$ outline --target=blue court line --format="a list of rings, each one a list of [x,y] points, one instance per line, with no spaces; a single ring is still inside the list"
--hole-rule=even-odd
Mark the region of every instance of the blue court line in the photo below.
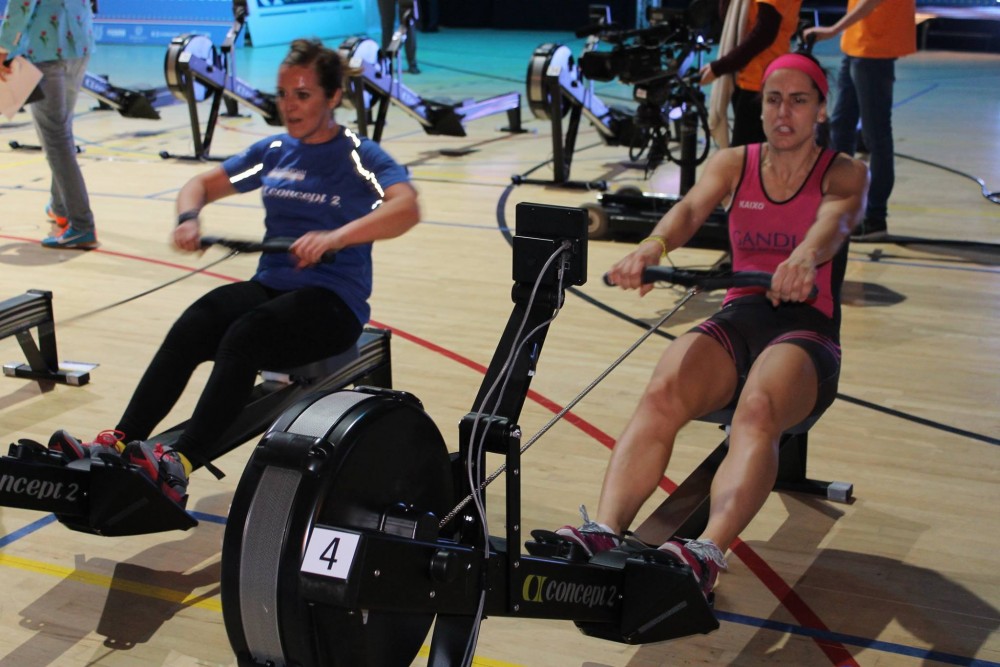
[[[56,521],[55,515],[50,514],[22,528],[0,538],[0,549],[1,549],[18,540],[31,534]]]
[[[920,91],[918,91],[903,99],[893,104],[893,108],[897,108],[917,98],[927,94],[937,88],[940,84],[935,83]]]
[[[895,643],[824,630],[820,630],[733,613],[715,610],[715,614],[719,620],[792,634],[849,645],[872,649],[889,653],[939,662],[946,664],[970,667],[1000,667],[1000,663],[947,653],[917,648]]]
[[[865,648],[898,655],[936,661],[945,664],[967,667],[1000,667],[1000,663],[947,653],[918,648],[890,642],[825,630],[816,629],[729,612],[715,610],[716,617],[721,621],[765,629],[790,634]],[[0,538],[0,549],[16,541],[31,534],[56,521],[55,516],[50,514],[20,529]],[[224,525],[227,519],[223,516],[192,511],[188,514],[201,521]]]
[[[189,511],[188,514],[197,520],[221,525],[225,525],[228,517],[194,511]]]

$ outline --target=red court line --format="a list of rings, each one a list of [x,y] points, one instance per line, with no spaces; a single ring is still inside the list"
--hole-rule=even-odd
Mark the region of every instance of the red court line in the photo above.
[[[24,242],[39,246],[42,251],[48,253],[66,252],[83,253],[96,253],[118,257],[131,260],[136,260],[156,265],[183,270],[189,272],[198,271],[198,274],[232,282],[236,282],[242,279],[208,271],[200,271],[195,267],[153,258],[99,248],[88,250],[56,249],[41,248],[39,239],[22,237],[0,234],[0,238],[5,239]]]
[[[831,631],[793,589],[749,546],[737,539],[730,547],[735,553],[803,627],[827,632]],[[394,335],[446,357],[481,374],[486,374],[487,367],[423,338],[371,319],[372,326],[391,330]],[[843,644],[828,639],[814,638],[815,642],[836,667],[860,667]],[[615,439],[573,412],[567,412],[564,419],[609,449],[613,447]],[[191,267],[166,261],[97,248],[88,252],[95,252],[187,271],[196,270]],[[527,397],[555,414],[563,408],[553,401],[530,389]],[[677,484],[664,475],[659,485],[669,494],[677,488]],[[241,279],[212,272],[201,272],[205,275],[232,282]],[[0,238],[38,243],[33,239],[0,235]]]

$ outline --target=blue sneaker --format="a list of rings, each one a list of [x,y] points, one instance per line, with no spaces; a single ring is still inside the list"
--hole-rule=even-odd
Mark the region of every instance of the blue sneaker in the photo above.
[[[68,225],[65,229],[42,240],[41,245],[47,248],[88,249],[96,248],[100,245],[97,240],[95,230],[81,231],[74,229],[72,225]]]

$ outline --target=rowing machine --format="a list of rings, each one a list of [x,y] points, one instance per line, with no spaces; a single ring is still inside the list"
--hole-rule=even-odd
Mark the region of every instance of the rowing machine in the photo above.
[[[112,109],[118,112],[122,117],[131,118],[159,120],[160,115],[156,108],[170,104],[176,101],[167,87],[141,90],[132,90],[112,85],[106,76],[98,76],[88,72],[85,75],[80,89],[98,100],[100,109]]]
[[[170,104],[174,101],[167,88],[132,90],[112,85],[107,77],[86,72],[81,83],[81,90],[95,98],[98,102],[97,110],[115,110],[123,117],[130,118],[159,120],[160,116],[156,108]],[[12,140],[8,145],[14,150],[43,150],[39,144],[25,144]],[[78,154],[84,152],[79,145],[74,148]]]
[[[398,51],[405,39],[409,24],[408,9],[388,49],[383,54],[374,40],[363,36],[349,37],[337,48],[349,66],[349,73],[343,102],[357,111],[358,132],[367,137],[370,114],[375,110],[375,118],[372,139],[377,142],[381,140],[390,103],[396,105],[419,122],[426,134],[465,137],[466,133],[463,123],[506,111],[509,125],[503,131],[521,132],[520,94],[512,92],[477,101],[471,99],[456,103],[451,101],[424,98],[403,84],[398,62]]]
[[[0,338],[15,335],[27,360],[27,364],[11,363],[3,365],[4,376],[37,380],[45,391],[57,382],[78,387],[87,384],[90,378],[89,371],[96,364],[59,364],[51,291],[30,290],[25,294],[0,302]],[[37,330],[37,342],[32,335],[32,330]]]
[[[603,190],[608,186],[604,181],[570,181],[569,176],[581,118],[586,117],[596,129],[601,139],[608,145],[632,144],[634,129],[631,112],[621,108],[608,106],[594,93],[593,83],[584,79],[570,49],[558,43],[545,43],[535,49],[528,66],[526,88],[529,108],[537,119],[550,120],[553,149],[553,180],[547,181],[527,178],[521,175],[512,176],[512,181],[517,184],[555,184],[567,187]],[[564,131],[563,119],[568,115],[568,124]],[[596,42],[588,42],[587,48],[591,49]]]
[[[414,395],[393,391],[357,390],[316,394],[284,413],[257,445],[234,496],[223,544],[222,594],[225,625],[239,665],[393,667],[412,663],[433,622],[434,630],[428,664],[443,667],[471,664],[480,622],[485,615],[573,620],[585,633],[625,643],[646,643],[715,630],[719,626],[689,569],[655,549],[627,546],[584,560],[521,553],[520,480],[521,432],[517,422],[551,320],[563,302],[565,286],[586,281],[586,214],[582,210],[519,203],[514,250],[514,308],[471,411],[460,423],[460,450],[449,455],[439,431]],[[502,537],[489,535],[484,512],[485,453],[503,454],[506,462],[506,534]]]
[[[30,440],[23,439],[11,445],[8,456],[0,458],[0,505],[54,513],[59,521],[72,530],[108,536],[122,536],[191,528],[199,523],[181,506],[168,499],[144,473],[118,456],[107,455],[66,463],[62,455]],[[353,385],[391,387],[390,331],[367,327],[355,345],[344,352],[297,368],[262,371],[262,381],[256,385],[242,412],[216,443],[205,452],[203,459],[191,460],[195,470],[260,434],[282,413],[311,393],[334,390]],[[235,246],[239,252],[288,252],[288,241],[248,242],[205,237],[202,245]],[[185,428],[186,421],[150,438],[165,445],[173,445]]]
[[[581,116],[586,116],[607,146],[628,146],[630,159],[636,161],[645,154],[647,174],[666,160],[678,162],[682,168],[682,185],[693,180],[695,167],[708,156],[707,141],[700,156],[696,155],[699,123],[707,130],[707,114],[704,109],[703,96],[689,73],[697,55],[706,48],[684,21],[668,10],[648,8],[647,17],[652,25],[645,29],[624,31],[611,23],[606,13],[592,16],[592,24],[578,31],[576,35],[589,37],[578,61],[574,59],[569,49],[561,44],[543,44],[536,49],[528,69],[528,103],[536,117],[551,120],[553,148],[553,181],[529,179],[520,174],[512,177],[513,183],[552,184],[589,189],[607,190],[605,181],[570,181],[569,173]],[[634,111],[606,106],[593,91],[593,81],[609,82],[616,79],[633,86],[633,96],[637,104]],[[680,144],[682,155],[675,157],[669,145],[675,138]],[[601,40],[615,44],[613,51],[600,51],[597,47]],[[567,114],[570,118],[564,134],[562,122]]]
[[[207,35],[184,34],[174,38],[169,44],[164,61],[164,71],[168,89],[180,100],[187,104],[194,143],[194,154],[186,156],[175,155],[163,150],[160,154],[162,159],[176,158],[200,160],[219,160],[224,158],[210,157],[211,144],[223,101],[225,101],[228,116],[237,116],[237,103],[247,106],[261,115],[267,124],[277,126],[282,124],[274,95],[260,91],[238,78],[235,73],[235,57],[233,50],[246,21],[246,7],[238,3],[234,3],[234,21],[218,52]],[[210,97],[212,102],[203,134],[196,105]]]

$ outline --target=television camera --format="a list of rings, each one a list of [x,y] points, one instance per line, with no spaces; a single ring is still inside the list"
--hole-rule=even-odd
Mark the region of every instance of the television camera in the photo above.
[[[685,10],[647,8],[649,27],[624,31],[613,24],[595,24],[577,32],[578,36],[597,36],[600,41],[613,45],[611,50],[592,49],[582,54],[578,62],[582,75],[592,81],[618,81],[634,86],[633,97],[638,104],[633,119],[635,128],[630,145],[630,159],[637,162],[645,153],[647,171],[653,170],[666,159],[682,166],[682,190],[693,186],[694,168],[707,158],[709,147],[708,115],[697,77],[697,61],[701,53],[710,49],[706,38],[711,26],[702,7],[704,3],[696,3]],[[705,139],[701,153],[696,155],[698,129],[704,133]],[[676,155],[669,144],[675,139],[680,142],[680,154]]]

